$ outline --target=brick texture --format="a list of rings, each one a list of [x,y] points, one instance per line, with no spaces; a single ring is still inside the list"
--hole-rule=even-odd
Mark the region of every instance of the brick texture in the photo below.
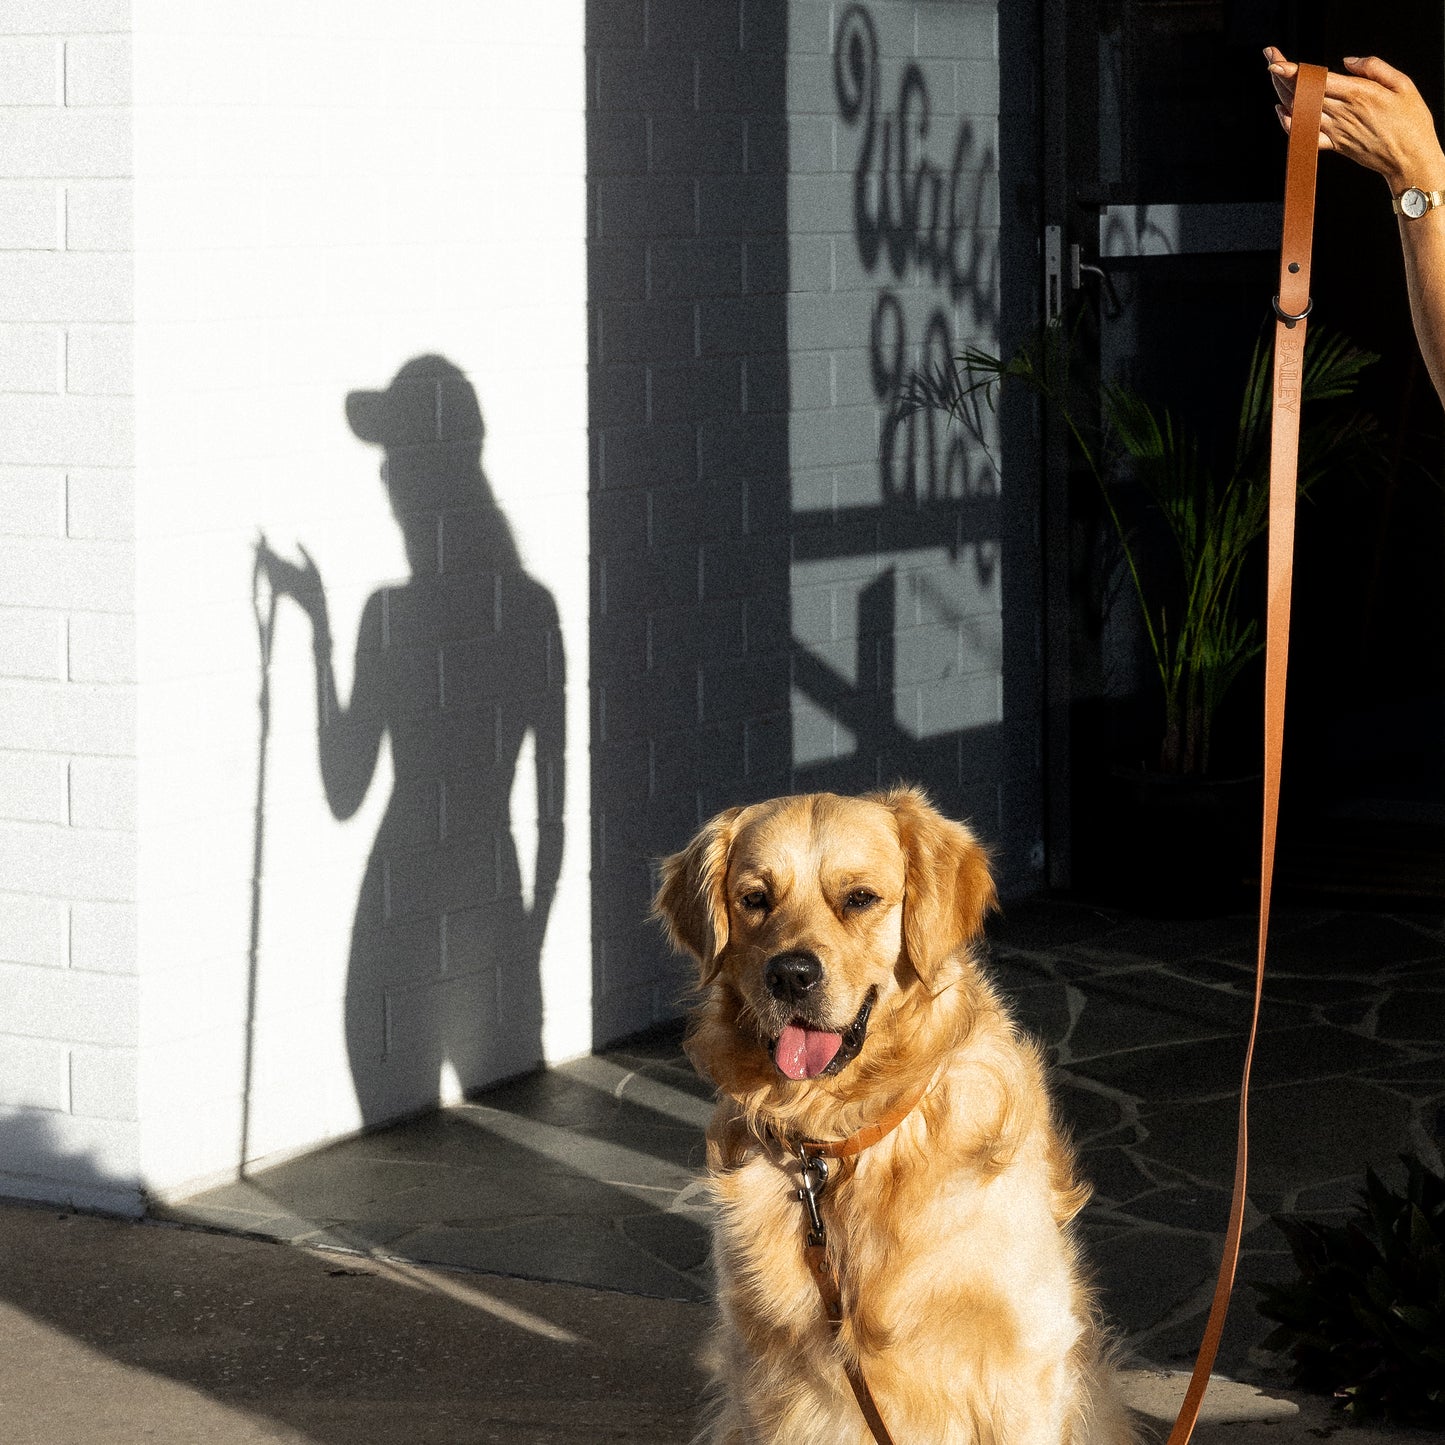
[[[993,5],[878,4],[835,7],[828,48],[792,57],[789,80],[793,118],[790,228],[796,244],[789,312],[795,369],[815,382],[794,391],[789,447],[796,502],[791,595],[800,629],[793,661],[796,784],[852,791],[905,778],[925,784],[945,811],[968,816],[995,847],[1003,826],[997,803],[1001,760],[1000,511],[992,459],[931,415],[899,416],[912,375],[946,362],[966,345],[997,348],[999,329],[995,36]],[[884,165],[882,147],[926,113],[928,128],[911,142],[906,183]],[[904,210],[904,188],[923,198],[915,212]]]
[[[10,0],[0,18],[0,609],[0,1140],[34,1192],[48,1168],[73,1192],[181,1182],[260,1158],[436,1102],[445,1076],[467,1090],[674,1014],[687,975],[646,920],[655,862],[720,807],[795,789],[918,779],[997,847],[1008,872],[1032,840],[1036,775],[1028,500],[980,447],[895,407],[910,372],[967,343],[999,347],[1028,320],[1016,263],[1034,237],[999,191],[1001,8],[990,0],[591,2],[544,34],[516,7],[452,7],[445,47],[378,11],[345,40],[302,6],[274,36],[248,12],[190,28],[179,6],[133,11],[123,0]],[[927,234],[867,211],[880,197],[835,52],[864,23],[879,124],[926,102],[930,129],[911,154],[937,223]],[[255,573],[257,535],[299,570],[274,599]],[[365,419],[379,392],[391,409],[383,437]]]
[[[1028,324],[1029,291],[1008,288],[999,195],[999,33],[994,3],[768,4],[736,0],[707,7],[706,24],[616,2],[589,7],[592,385],[594,953],[597,1030],[602,1039],[675,1011],[684,974],[645,921],[654,859],[677,848],[715,809],[779,792],[820,788],[858,791],[904,778],[925,784],[946,811],[970,818],[999,856],[1006,886],[1027,886],[1025,859],[1037,835],[1037,694],[1018,658],[1032,647],[1028,481],[1008,508],[999,484],[1000,446],[967,441],[934,416],[897,419],[910,375],[973,345],[994,349]],[[883,178],[882,129],[917,125],[926,107],[928,128],[908,149],[923,219],[878,212],[881,195],[900,208],[897,176]],[[856,96],[838,48],[853,45],[864,62],[863,94]],[[1005,692],[1005,654],[1020,685]],[[871,106],[873,151],[863,153]]]
[[[594,1019],[601,1040],[673,1014],[685,976],[644,921],[652,887],[651,860],[680,845],[716,806],[775,793],[788,785],[787,752],[765,740],[785,737],[788,708],[787,310],[764,265],[750,265],[750,247],[787,236],[786,154],[778,139],[786,117],[786,34],[748,23],[769,7],[731,0],[678,12],[610,0],[589,6],[589,114],[593,599],[592,651]]]
[[[133,459],[133,416],[122,358],[108,341],[133,314],[132,269],[129,256],[97,256],[69,245],[86,230],[67,226],[67,190],[128,199],[132,166],[130,118],[126,110],[74,109],[83,94],[94,107],[119,105],[117,50],[130,7],[93,0],[61,0],[55,4],[6,4],[0,15],[0,433],[0,799],[0,1188],[42,1197],[89,1199],[117,1208],[134,1199],[138,1159],[133,1080],[138,1037],[133,932],[111,957],[112,978],[74,968],[76,912],[133,908],[137,882],[134,793],[135,751],[133,510],[125,508],[103,534],[70,532],[66,468],[129,468]],[[124,673],[74,670],[73,630],[101,616],[126,628],[132,660]],[[72,1087],[72,1049],[83,1050],[82,1077],[94,1081],[79,1111]]]
[[[132,206],[104,170],[67,178],[67,244],[100,270],[132,248],[136,317],[72,316],[68,331],[68,394],[100,407],[136,399],[136,458],[68,464],[66,546],[108,549],[133,515],[137,598],[134,638],[99,605],[69,618],[69,676],[101,691],[121,689],[133,664],[144,715],[136,790],[143,842],[137,911],[75,916],[71,967],[113,973],[134,928],[148,1003],[140,1099],[148,1172],[167,1187],[372,1124],[436,1104],[446,1084],[467,1091],[587,1048],[586,350],[582,7],[540,25],[505,6],[453,6],[435,35],[405,6],[385,5],[341,27],[318,11],[218,12],[198,28],[181,5],[138,10],[132,99],[143,134]],[[112,112],[127,83],[126,46],[98,37],[67,45],[67,109],[86,119]],[[119,765],[72,771],[72,816],[98,835],[131,804],[130,778]],[[193,1092],[173,1089],[202,1062]],[[256,573],[260,537],[274,561]]]

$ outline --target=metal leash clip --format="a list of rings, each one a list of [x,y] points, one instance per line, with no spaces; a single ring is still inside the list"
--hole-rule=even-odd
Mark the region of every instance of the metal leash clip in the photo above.
[[[802,1167],[802,1186],[795,1195],[807,1208],[810,1224],[809,1245],[820,1247],[826,1243],[826,1232],[819,1208],[819,1203],[825,1191],[829,1175],[827,1161],[822,1155],[809,1152],[805,1144],[799,1143],[796,1150]]]

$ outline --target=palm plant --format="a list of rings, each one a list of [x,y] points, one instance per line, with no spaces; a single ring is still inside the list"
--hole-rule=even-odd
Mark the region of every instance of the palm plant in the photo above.
[[[1053,328],[1036,347],[1024,347],[1008,359],[969,348],[942,373],[916,377],[904,407],[942,407],[983,441],[980,402],[992,410],[1000,386],[1020,384],[1053,406],[1065,423],[1078,455],[1096,482],[1134,591],[1163,697],[1164,723],[1158,767],[1169,774],[1200,774],[1208,771],[1214,723],[1227,692],[1263,647],[1258,620],[1248,610],[1242,587],[1254,545],[1268,527],[1269,426],[1272,396],[1269,347],[1261,337],[1249,363],[1232,450],[1208,450],[1189,426],[1124,384],[1081,381],[1073,372],[1073,349],[1061,329]],[[1379,357],[1315,328],[1307,338],[1302,394],[1304,423],[1300,435],[1299,490],[1304,496],[1327,472],[1345,468],[1368,472],[1380,463],[1379,431],[1373,419],[1349,404],[1361,372]],[[1145,568],[1144,530],[1151,517],[1161,519],[1170,544],[1167,567]]]

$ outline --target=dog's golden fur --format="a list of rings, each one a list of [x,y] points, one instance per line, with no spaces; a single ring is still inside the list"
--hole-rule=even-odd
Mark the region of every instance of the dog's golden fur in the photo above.
[[[1115,1391],[1112,1369],[1069,1226],[1090,1192],[1075,1176],[1073,1151],[1054,1125],[1039,1049],[1020,1032],[969,950],[996,898],[985,854],[966,828],[939,815],[917,789],[900,788],[859,799],[820,793],[731,809],[714,818],[685,850],[664,862],[656,909],[674,945],[699,959],[701,1001],[688,1033],[688,1056],[721,1093],[708,1136],[708,1163],[718,1211],[714,1242],[721,1315],[713,1361],[719,1405],[704,1438],[719,1445],[872,1445],[841,1361],[856,1358],[899,1445],[1126,1445],[1135,1438]],[[886,1137],[835,1170],[822,1204],[832,1262],[843,1292],[845,1323],[835,1337],[805,1264],[799,1165],[777,1139],[843,1140],[927,1087],[923,1101]],[[873,989],[878,996],[860,1053],[834,1073],[794,1081],[774,1063],[771,1046],[790,1022],[842,1033]],[[803,951],[823,968],[801,1005],[776,998],[763,975],[767,960]]]

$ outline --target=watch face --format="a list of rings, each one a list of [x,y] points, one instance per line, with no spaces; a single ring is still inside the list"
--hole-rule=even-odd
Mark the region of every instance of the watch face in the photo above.
[[[1410,187],[1403,192],[1400,198],[1400,205],[1402,213],[1409,218],[1414,219],[1423,216],[1429,207],[1428,197],[1419,187]]]

